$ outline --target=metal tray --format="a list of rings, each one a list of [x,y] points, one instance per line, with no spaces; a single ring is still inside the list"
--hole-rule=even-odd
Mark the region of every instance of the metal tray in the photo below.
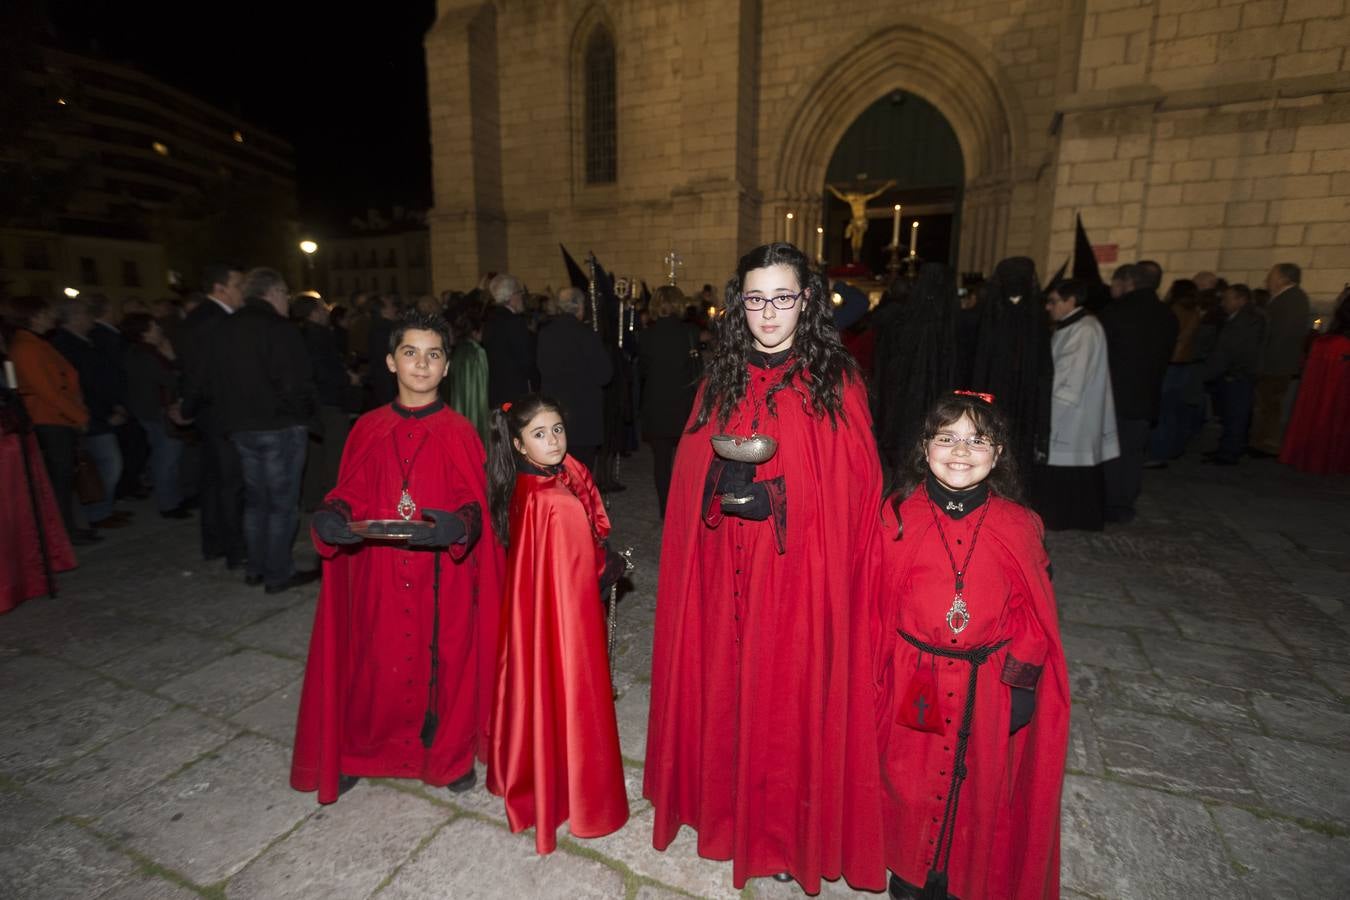
[[[430,533],[434,528],[433,523],[422,520],[406,520],[401,519],[377,519],[354,521],[349,524],[351,532],[367,540],[388,541],[403,541],[415,536]]]

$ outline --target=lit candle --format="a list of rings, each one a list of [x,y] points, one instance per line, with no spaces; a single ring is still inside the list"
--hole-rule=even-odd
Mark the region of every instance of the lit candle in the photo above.
[[[795,217],[793,212],[790,211],[786,213],[785,226],[785,241],[788,243],[795,243]]]
[[[899,239],[902,204],[895,204],[893,208],[893,226],[891,246],[899,247]]]
[[[919,225],[917,220],[912,223],[909,247],[909,254],[911,257],[916,255],[917,236]]]
[[[819,225],[816,229],[817,234],[816,247],[816,258],[823,261],[824,257],[823,247],[824,245],[824,228]]]

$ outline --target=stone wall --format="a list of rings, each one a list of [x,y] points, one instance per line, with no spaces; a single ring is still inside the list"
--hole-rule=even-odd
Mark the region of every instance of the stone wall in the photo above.
[[[1291,261],[1305,267],[1304,284],[1317,307],[1325,310],[1350,276],[1350,58],[1345,51],[1350,25],[1344,0],[1260,0],[1222,4],[1217,0],[1088,0],[1077,92],[1060,100],[1061,124],[1049,263],[1057,265],[1072,249],[1074,213],[1081,213],[1093,243],[1117,243],[1121,259],[1154,258],[1175,278],[1206,269],[1259,286],[1272,262]]]
[[[826,165],[840,136],[871,102],[898,88],[921,95],[947,116],[961,144],[967,178],[961,222],[960,268],[988,270],[1003,254],[1029,254],[1047,269],[1057,267],[1072,246],[1073,214],[1081,211],[1094,242],[1119,244],[1121,259],[1152,255],[1177,275],[1208,268],[1251,280],[1278,258],[1304,264],[1312,294],[1328,294],[1350,275],[1345,226],[1350,198],[1350,103],[1345,0],[950,0],[946,3],[764,0],[442,0],[439,20],[426,38],[436,205],[430,216],[436,286],[469,286],[484,271],[511,269],[533,287],[562,284],[559,241],[580,257],[593,248],[607,268],[655,281],[669,248],[684,256],[683,283],[722,282],[744,249],[782,234],[785,213],[794,210],[803,244],[814,238]],[[581,49],[595,27],[608,27],[617,39],[618,183],[587,186],[583,166]]]

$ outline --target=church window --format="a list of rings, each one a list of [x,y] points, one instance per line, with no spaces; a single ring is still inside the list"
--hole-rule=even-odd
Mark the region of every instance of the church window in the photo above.
[[[584,57],[585,83],[584,123],[586,183],[591,184],[614,183],[617,177],[617,123],[615,47],[613,37],[607,29],[598,26],[587,42]]]

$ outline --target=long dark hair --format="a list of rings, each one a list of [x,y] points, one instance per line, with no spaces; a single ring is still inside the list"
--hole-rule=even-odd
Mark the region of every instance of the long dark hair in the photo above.
[[[541,411],[553,411],[566,420],[561,405],[551,398],[537,394],[528,394],[510,403],[492,410],[490,417],[486,468],[489,505],[493,529],[503,546],[509,546],[509,509],[517,472],[516,467],[517,452],[513,439],[520,437],[529,422]]]
[[[1015,502],[1022,503],[1023,491],[1016,456],[1009,452],[1011,433],[1006,418],[995,405],[977,396],[952,393],[941,397],[931,406],[925,418],[922,430],[910,451],[907,464],[900,467],[895,474],[895,481],[886,492],[898,521],[900,504],[929,476],[926,442],[943,429],[958,421],[963,415],[969,417],[977,433],[990,439],[1002,451],[986,480],[994,493]]]
[[[857,364],[841,343],[835,327],[829,289],[823,277],[811,268],[806,255],[790,243],[777,242],[757,247],[740,258],[735,275],[727,282],[722,313],[715,319],[714,342],[702,400],[690,431],[706,425],[716,415],[718,425],[724,428],[736,406],[744,399],[749,384],[748,355],[753,343],[742,300],[743,285],[748,272],[777,265],[790,266],[805,294],[799,301],[802,305],[792,346],[794,351],[783,379],[770,392],[765,401],[771,412],[775,411],[773,395],[799,375],[805,375],[813,413],[819,417],[828,416],[833,428],[842,414],[844,379],[857,376]]]

